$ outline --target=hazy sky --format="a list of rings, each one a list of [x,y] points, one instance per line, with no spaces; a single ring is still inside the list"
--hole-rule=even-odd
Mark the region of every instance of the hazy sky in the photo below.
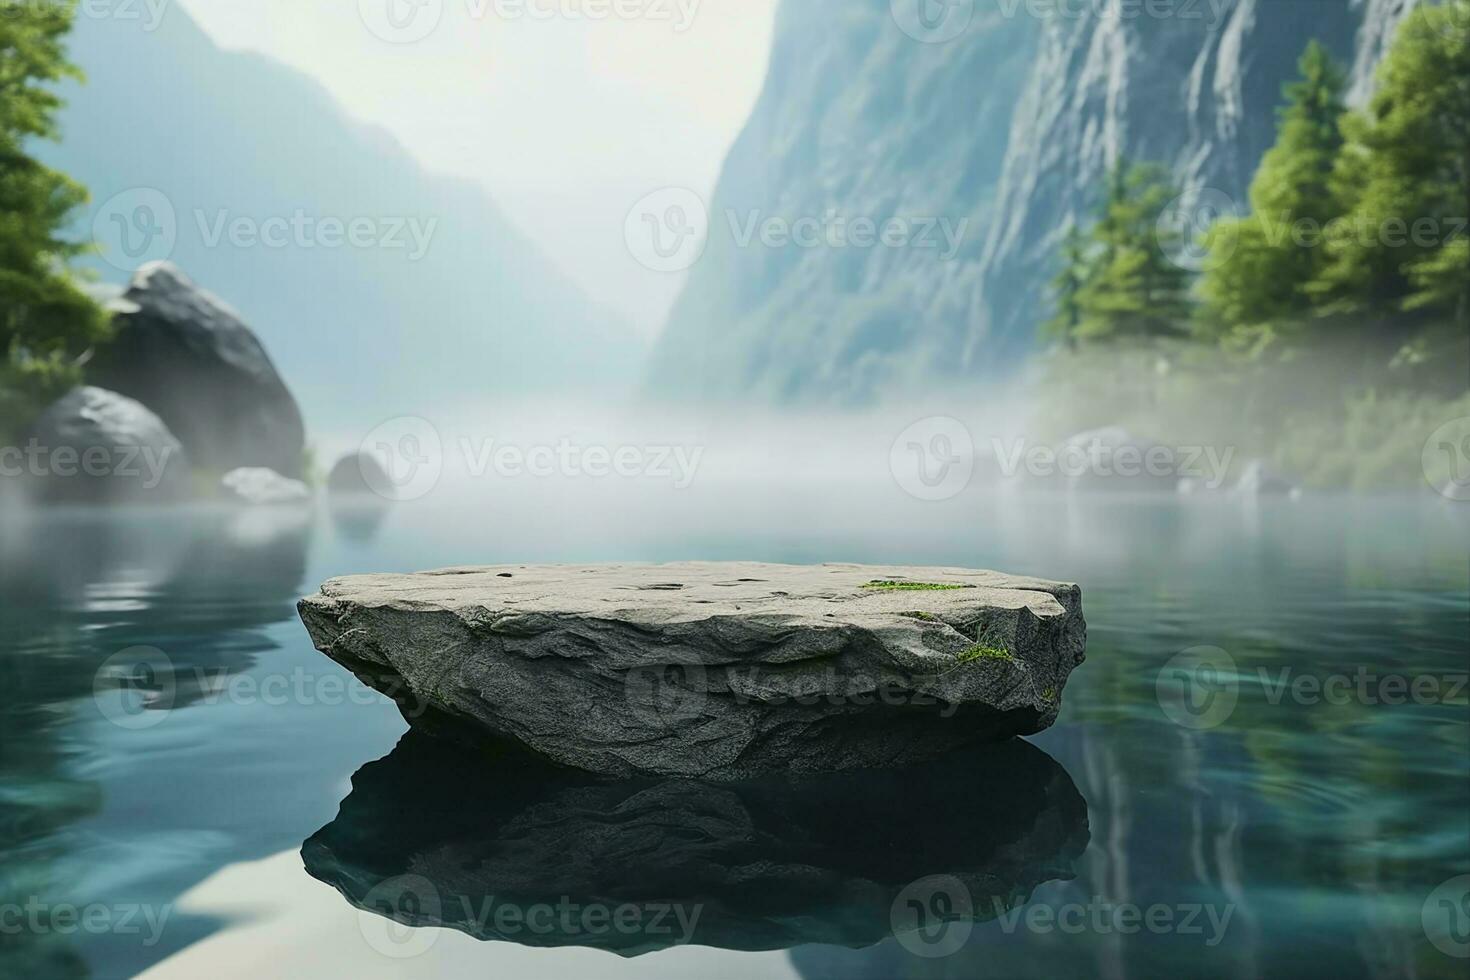
[[[258,50],[316,76],[352,114],[390,129],[430,170],[478,178],[488,187],[505,212],[596,299],[647,333],[655,331],[683,278],[647,271],[628,254],[623,233],[627,212],[644,194],[668,186],[686,187],[706,196],[764,81],[775,0],[352,0],[321,4],[289,0],[179,0],[222,46]]]

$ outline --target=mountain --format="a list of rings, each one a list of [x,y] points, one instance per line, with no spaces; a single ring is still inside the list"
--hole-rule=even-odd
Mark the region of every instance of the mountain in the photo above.
[[[353,121],[311,78],[261,55],[222,50],[174,3],[152,31],[127,18],[78,16],[70,53],[87,74],[86,84],[67,88],[62,142],[40,148],[46,160],[88,185],[94,202],[78,229],[111,244],[94,264],[108,281],[125,282],[132,264],[168,256],[197,282],[235,307],[259,335],[302,406],[310,430],[363,434],[387,418],[514,399],[538,393],[603,391],[635,380],[644,345],[616,319],[587,300],[500,212],[479,185],[428,173],[385,132]],[[135,254],[121,250],[125,233]]]
[[[1203,219],[1207,204],[1242,201],[1255,166],[1274,139],[1275,110],[1309,40],[1316,38],[1353,70],[1353,95],[1363,99],[1393,27],[1415,0],[1163,0],[1159,4],[1009,0],[786,0],[779,12],[769,77],[753,117],[732,151],[711,203],[710,239],[657,345],[646,387],[656,396],[839,404],[869,402],[888,389],[912,390],[944,379],[1001,377],[1035,349],[1035,328],[1048,314],[1047,286],[1063,230],[1089,214],[1107,170],[1120,158],[1165,162],[1184,191],[1181,213]],[[742,235],[752,211],[785,217],[837,215],[918,229],[935,217],[964,233],[953,250],[894,235],[891,246],[768,246]],[[914,3],[928,19],[907,16]]]

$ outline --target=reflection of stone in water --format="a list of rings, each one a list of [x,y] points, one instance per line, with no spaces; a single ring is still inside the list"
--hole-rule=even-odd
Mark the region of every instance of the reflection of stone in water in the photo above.
[[[1042,881],[1068,878],[1088,839],[1086,805],[1063,768],[1031,744],[1017,740],[914,767],[713,784],[677,779],[608,780],[548,766],[507,747],[482,753],[410,732],[389,756],[360,769],[336,819],[303,844],[307,872],[337,888],[355,906],[411,925],[452,927],[481,939],[504,939],[531,946],[592,946],[631,956],[686,942],[739,950],[781,949],[811,942],[864,947],[892,935],[894,902],[919,879],[952,875],[970,893],[974,918],[984,920],[1021,901]],[[668,930],[641,927],[590,933],[576,921],[539,930],[496,913],[503,907],[557,906],[565,900],[580,907],[682,908],[693,935],[670,913]],[[417,881],[411,895],[397,886]]]
[[[359,543],[369,542],[376,536],[386,518],[389,509],[387,503],[379,498],[365,495],[336,497],[330,499],[329,510],[334,528],[344,539]]]
[[[0,517],[0,679],[5,682],[7,709],[0,712],[0,748],[11,763],[0,808],[0,907],[42,897],[53,902],[75,870],[66,867],[78,838],[67,830],[103,807],[98,784],[74,776],[93,749],[70,728],[76,718],[94,719],[104,702],[88,703],[98,691],[121,690],[133,703],[123,711],[123,727],[144,727],[163,718],[164,710],[181,707],[209,695],[202,682],[219,682],[254,665],[258,655],[275,647],[262,627],[289,618],[303,578],[310,527],[301,514],[278,511],[247,515],[202,506],[168,510],[34,510]],[[76,948],[85,937],[77,930],[0,937],[0,976],[83,976],[87,968]]]

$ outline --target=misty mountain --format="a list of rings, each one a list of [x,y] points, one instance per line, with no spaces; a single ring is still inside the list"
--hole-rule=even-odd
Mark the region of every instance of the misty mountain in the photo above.
[[[888,389],[915,389],[945,378],[1003,376],[1036,348],[1036,326],[1050,314],[1046,285],[1056,268],[1056,247],[1067,226],[1088,219],[1108,169],[1121,158],[1163,162],[1185,192],[1180,212],[1202,225],[1221,200],[1243,203],[1250,176],[1275,135],[1275,112],[1307,41],[1317,38],[1351,70],[1353,97],[1363,99],[1392,30],[1415,0],[1177,0],[1131,5],[1131,17],[1104,0],[1075,3],[981,0],[925,4],[922,0],[786,0],[779,12],[769,77],[753,117],[728,158],[711,206],[710,239],[655,351],[648,387],[657,396],[861,403]],[[746,235],[752,211],[791,222],[808,215],[896,229],[887,243],[868,244],[834,233],[815,247]],[[924,227],[963,229],[955,246]],[[930,19],[906,17],[910,2]]]
[[[153,32],[137,20],[79,15],[69,49],[88,77],[85,85],[67,86],[62,143],[40,148],[46,159],[89,186],[94,202],[78,228],[109,246],[94,264],[109,282],[126,282],[129,265],[168,256],[200,284],[235,307],[259,335],[302,405],[310,429],[363,434],[388,417],[512,399],[527,392],[609,390],[635,376],[644,345],[611,314],[595,307],[503,216],[479,185],[426,172],[387,133],[351,120],[314,80],[269,58],[221,49],[174,3]]]

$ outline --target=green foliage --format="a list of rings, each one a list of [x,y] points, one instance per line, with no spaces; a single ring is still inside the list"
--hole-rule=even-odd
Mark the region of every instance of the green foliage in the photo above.
[[[1052,285],[1056,308],[1055,316],[1041,327],[1043,337],[1074,346],[1083,315],[1081,295],[1092,274],[1091,252],[1088,238],[1075,222],[1069,227],[1062,244],[1062,267],[1053,280]]]
[[[1156,171],[1128,167],[1110,176],[1106,203],[1083,248],[1074,233],[1063,248],[1064,270],[1054,283],[1058,314],[1046,327],[1049,336],[1109,342],[1053,352],[1047,370],[1062,370],[1062,404],[1050,407],[1059,437],[1095,422],[1099,415],[1167,442],[1234,447],[1238,458],[1262,456],[1311,485],[1367,489],[1420,484],[1422,439],[1441,421],[1470,411],[1470,247],[1465,228],[1470,199],[1470,0],[1445,0],[1439,5],[1422,4],[1406,17],[1379,71],[1376,95],[1360,113],[1343,110],[1343,76],[1320,45],[1311,44],[1300,60],[1300,80],[1286,87],[1276,143],[1264,157],[1250,187],[1250,215],[1218,221],[1203,237],[1207,258],[1196,296],[1186,303],[1177,279],[1158,278],[1156,261],[1140,245],[1169,193]],[[1182,322],[1197,297],[1193,336],[1181,337],[1168,324]],[[1175,245],[1161,234],[1158,244],[1165,253]]]
[[[1273,328],[1277,329],[1308,317],[1313,298],[1302,288],[1320,275],[1326,256],[1319,243],[1322,230],[1342,211],[1333,174],[1342,149],[1343,76],[1323,47],[1313,41],[1300,60],[1301,79],[1285,87],[1287,104],[1280,112],[1278,141],[1265,155],[1249,190],[1251,215],[1220,220],[1204,236],[1209,259],[1199,288],[1204,307],[1202,319],[1207,333]]]
[[[1014,656],[1004,647],[983,642],[972,645],[960,653],[957,657],[958,662],[962,664],[973,662],[978,660],[1015,661]]]
[[[0,377],[0,399],[9,411],[23,412],[32,399],[49,397],[58,384],[81,376],[74,362],[109,333],[107,316],[68,273],[68,263],[86,249],[61,235],[67,219],[88,197],[82,187],[64,175],[41,164],[26,152],[30,140],[57,138],[55,116],[61,102],[50,86],[79,72],[66,59],[63,40],[71,25],[75,8],[65,3],[8,4],[0,21],[0,349],[8,359]]]
[[[866,589],[884,591],[938,591],[964,589],[973,587],[960,584],[926,583],[885,580],[875,580],[864,584],[862,588]]]
[[[1454,319],[1463,327],[1470,326],[1470,254],[1464,245],[1465,221],[1470,215],[1470,33],[1470,0],[1448,0],[1440,5],[1420,5],[1404,21],[1378,73],[1378,89],[1366,111],[1352,114],[1344,124],[1348,144],[1339,160],[1336,185],[1348,208],[1327,244],[1328,262],[1311,289],[1333,311],[1386,315],[1412,310]]]
[[[7,358],[0,360],[0,444],[10,443],[19,438],[24,428],[39,410],[52,403],[82,381],[82,367],[74,360],[57,351],[40,357],[23,353],[12,347]]]
[[[1048,335],[1073,345],[1080,341],[1114,340],[1129,337],[1164,337],[1182,334],[1188,315],[1189,272],[1169,260],[1167,252],[1179,244],[1174,234],[1161,226],[1159,217],[1170,200],[1178,196],[1161,169],[1154,165],[1121,163],[1110,173],[1106,194],[1090,234],[1085,237],[1074,227],[1064,243],[1063,266],[1053,283],[1058,305],[1057,315],[1045,328]]]
[[[1419,369],[1380,362],[1365,365],[1354,340],[1345,345],[1339,335],[1327,334],[1259,357],[1184,340],[1146,345],[1090,345],[1075,351],[1055,350],[1043,362],[1038,387],[1049,393],[1033,423],[1041,441],[1056,441],[1105,419],[1127,429],[1144,433],[1165,446],[1212,446],[1218,454],[1232,453],[1223,488],[1232,485],[1245,461],[1262,457],[1310,489],[1426,490],[1421,454],[1427,436],[1446,420],[1470,416],[1470,396],[1463,383],[1470,370],[1466,341],[1434,348],[1427,365]],[[1419,371],[1432,369],[1446,379],[1459,378],[1459,392],[1449,392],[1447,384],[1434,384]]]

